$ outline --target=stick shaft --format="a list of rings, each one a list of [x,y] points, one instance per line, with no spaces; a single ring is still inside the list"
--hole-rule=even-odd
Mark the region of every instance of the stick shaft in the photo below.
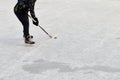
[[[38,24],[39,27],[51,38],[53,37],[43,28]],[[28,16],[33,20],[31,21],[37,22],[29,15]]]
[[[51,39],[53,37],[44,29],[39,25],[38,25]]]

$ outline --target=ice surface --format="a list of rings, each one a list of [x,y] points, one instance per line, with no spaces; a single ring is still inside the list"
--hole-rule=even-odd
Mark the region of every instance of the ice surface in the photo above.
[[[34,35],[34,39],[36,44],[32,46],[28,46],[24,44],[22,37],[22,26],[14,14],[13,9],[14,5],[16,4],[17,0],[11,0],[13,1],[5,0],[1,0],[0,3],[1,8],[0,9],[0,47],[0,80],[120,80],[120,21],[120,0],[37,0],[35,9],[36,15],[39,19],[41,26],[52,35],[58,35],[58,39],[50,39],[40,28],[35,26],[31,22],[30,27],[30,33]]]

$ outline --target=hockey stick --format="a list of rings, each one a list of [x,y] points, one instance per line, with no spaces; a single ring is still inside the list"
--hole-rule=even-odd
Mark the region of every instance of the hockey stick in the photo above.
[[[38,24],[39,27],[51,38],[57,39],[57,37],[54,37],[50,35],[47,31]],[[32,20],[32,21],[36,22],[29,14],[28,15]]]

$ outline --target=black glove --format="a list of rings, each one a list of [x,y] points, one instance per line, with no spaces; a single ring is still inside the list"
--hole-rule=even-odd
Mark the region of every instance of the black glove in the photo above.
[[[33,22],[34,25],[38,26],[39,22],[37,18],[35,17],[36,18],[32,18],[34,19]]]

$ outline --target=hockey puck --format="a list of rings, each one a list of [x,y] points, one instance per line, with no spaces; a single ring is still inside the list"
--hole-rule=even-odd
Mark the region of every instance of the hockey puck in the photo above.
[[[57,37],[54,37],[54,39],[57,39]]]

